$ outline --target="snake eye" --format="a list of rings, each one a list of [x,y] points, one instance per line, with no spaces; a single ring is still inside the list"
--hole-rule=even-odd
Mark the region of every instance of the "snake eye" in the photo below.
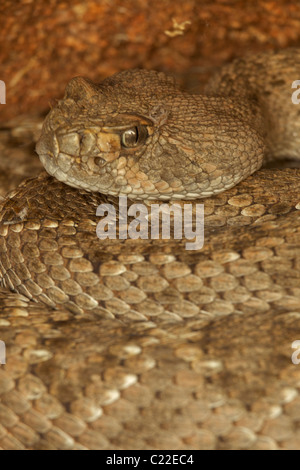
[[[121,136],[121,143],[123,147],[127,148],[131,148],[136,147],[141,144],[144,143],[148,135],[147,127],[145,126],[138,126],[125,130]]]

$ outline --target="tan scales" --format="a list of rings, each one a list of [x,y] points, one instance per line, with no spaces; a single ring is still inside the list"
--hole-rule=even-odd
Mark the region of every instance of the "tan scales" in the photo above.
[[[1,297],[0,338],[7,344],[7,364],[0,369],[0,448],[7,449],[286,449],[300,447],[300,400],[299,389],[300,369],[291,362],[291,343],[300,337],[300,269],[299,169],[271,170],[263,169],[224,192],[201,200],[205,205],[205,242],[203,250],[195,253],[184,249],[184,240],[114,240],[101,242],[96,237],[96,207],[103,201],[115,202],[115,194],[103,195],[69,187],[44,173],[37,178],[26,182],[1,204],[0,249]],[[119,179],[120,194],[130,194],[129,182],[136,194],[131,200],[154,194],[154,187],[164,195],[180,195],[188,178],[184,173],[184,157],[190,173],[201,174],[201,162],[193,161],[192,140],[187,144],[183,125],[170,122],[170,110],[157,107],[144,117],[152,122],[147,139],[148,150],[155,148],[155,135],[167,148],[169,136],[182,158],[181,166],[169,174],[175,178],[161,184],[157,174],[167,174],[163,153],[151,156],[162,163],[145,178],[148,157],[139,146],[138,159],[134,150],[124,151],[116,145],[115,133],[123,121],[104,122],[106,136],[113,134],[114,157],[93,165],[87,152],[83,157],[91,182],[95,172],[100,172],[102,185],[112,188],[106,176],[118,166],[126,181]],[[241,161],[255,141],[254,155],[262,155],[265,144],[273,156],[299,156],[299,110],[283,100],[279,114],[268,111],[270,119],[277,118],[276,137],[270,146],[270,133],[253,122],[264,122],[267,116],[255,118],[246,134],[240,121],[228,130],[234,147],[228,147],[228,136],[223,147],[209,140],[214,138],[210,129],[201,146],[208,158],[214,146],[237,156],[248,175],[259,166],[255,156],[253,164]],[[258,56],[222,72],[223,82],[239,72],[243,80],[255,81],[262,96],[261,64],[271,71],[265,87],[280,97],[283,85],[279,79],[272,85],[277,69],[289,84],[295,77],[290,74],[299,68],[299,51],[289,50],[278,55]],[[63,148],[61,168],[68,174],[68,141],[76,154],[78,139],[63,123],[58,141]],[[208,175],[215,172],[212,188],[218,188],[221,180],[226,187],[243,176],[221,175],[216,162],[204,161],[202,170]],[[231,112],[236,118],[248,109],[243,119],[263,106],[258,98],[250,102],[247,94]],[[189,185],[188,193],[206,197],[210,182],[196,177]],[[160,76],[177,103],[184,98],[170,80]],[[219,121],[226,131],[226,120],[213,104],[214,112],[206,116],[207,123],[220,113]],[[153,82],[152,98],[163,104],[168,91],[166,86],[162,97],[154,95],[156,75],[151,75]],[[238,92],[244,93],[245,87],[239,82],[228,102],[230,109]],[[77,116],[81,123],[90,118],[87,108],[83,103],[83,114]],[[278,128],[288,137],[280,145]],[[216,78],[214,88],[224,94]],[[91,140],[80,144],[91,150]],[[111,102],[104,92],[104,100],[109,108]],[[53,136],[45,138],[50,149]],[[118,79],[109,88],[112,95]],[[171,166],[178,161],[175,157],[168,162]],[[18,294],[8,293],[7,288],[14,289]],[[284,96],[291,97],[290,87]]]

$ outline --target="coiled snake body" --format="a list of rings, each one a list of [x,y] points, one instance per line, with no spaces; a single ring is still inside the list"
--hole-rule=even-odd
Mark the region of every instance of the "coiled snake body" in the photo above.
[[[180,90],[171,79],[160,73],[143,71],[122,72],[97,85],[81,78],[72,79],[67,88],[65,96],[47,116],[37,150],[48,173],[25,182],[4,200],[0,207],[0,276],[3,292],[9,288],[16,293],[7,295],[0,319],[0,339],[6,343],[7,365],[0,365],[0,449],[267,449],[300,447],[300,368],[291,361],[292,342],[300,338],[299,169],[262,170],[252,175],[261,165],[264,158],[300,157],[300,107],[291,101],[292,83],[299,78],[300,52],[294,48],[285,51],[251,56],[224,67],[208,86],[206,95],[194,96]],[[195,252],[186,250],[184,240],[99,240],[96,236],[96,207],[103,202],[116,203],[119,195],[127,195],[131,202],[201,200],[205,206],[205,240],[203,249]]]

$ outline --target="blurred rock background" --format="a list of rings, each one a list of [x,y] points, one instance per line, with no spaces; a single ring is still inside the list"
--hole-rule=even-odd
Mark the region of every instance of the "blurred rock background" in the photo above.
[[[300,0],[150,0],[86,0],[18,0],[1,0],[0,8],[0,79],[5,81],[7,88],[7,104],[0,107],[0,122],[22,114],[40,112],[48,109],[52,99],[61,97],[69,78],[79,75],[87,76],[96,81],[118,71],[128,68],[151,68],[172,73],[188,87],[194,90],[198,88],[198,82],[203,83],[215,67],[235,57],[249,52],[300,45]]]

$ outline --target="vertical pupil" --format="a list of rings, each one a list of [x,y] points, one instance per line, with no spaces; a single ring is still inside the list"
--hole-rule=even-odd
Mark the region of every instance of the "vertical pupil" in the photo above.
[[[140,144],[144,142],[148,136],[147,130],[145,126],[138,126],[131,128],[124,131],[121,137],[121,144],[125,147],[135,147]]]
[[[127,131],[127,140],[129,144],[133,144],[137,143],[138,137],[138,135],[137,128],[135,128]]]

